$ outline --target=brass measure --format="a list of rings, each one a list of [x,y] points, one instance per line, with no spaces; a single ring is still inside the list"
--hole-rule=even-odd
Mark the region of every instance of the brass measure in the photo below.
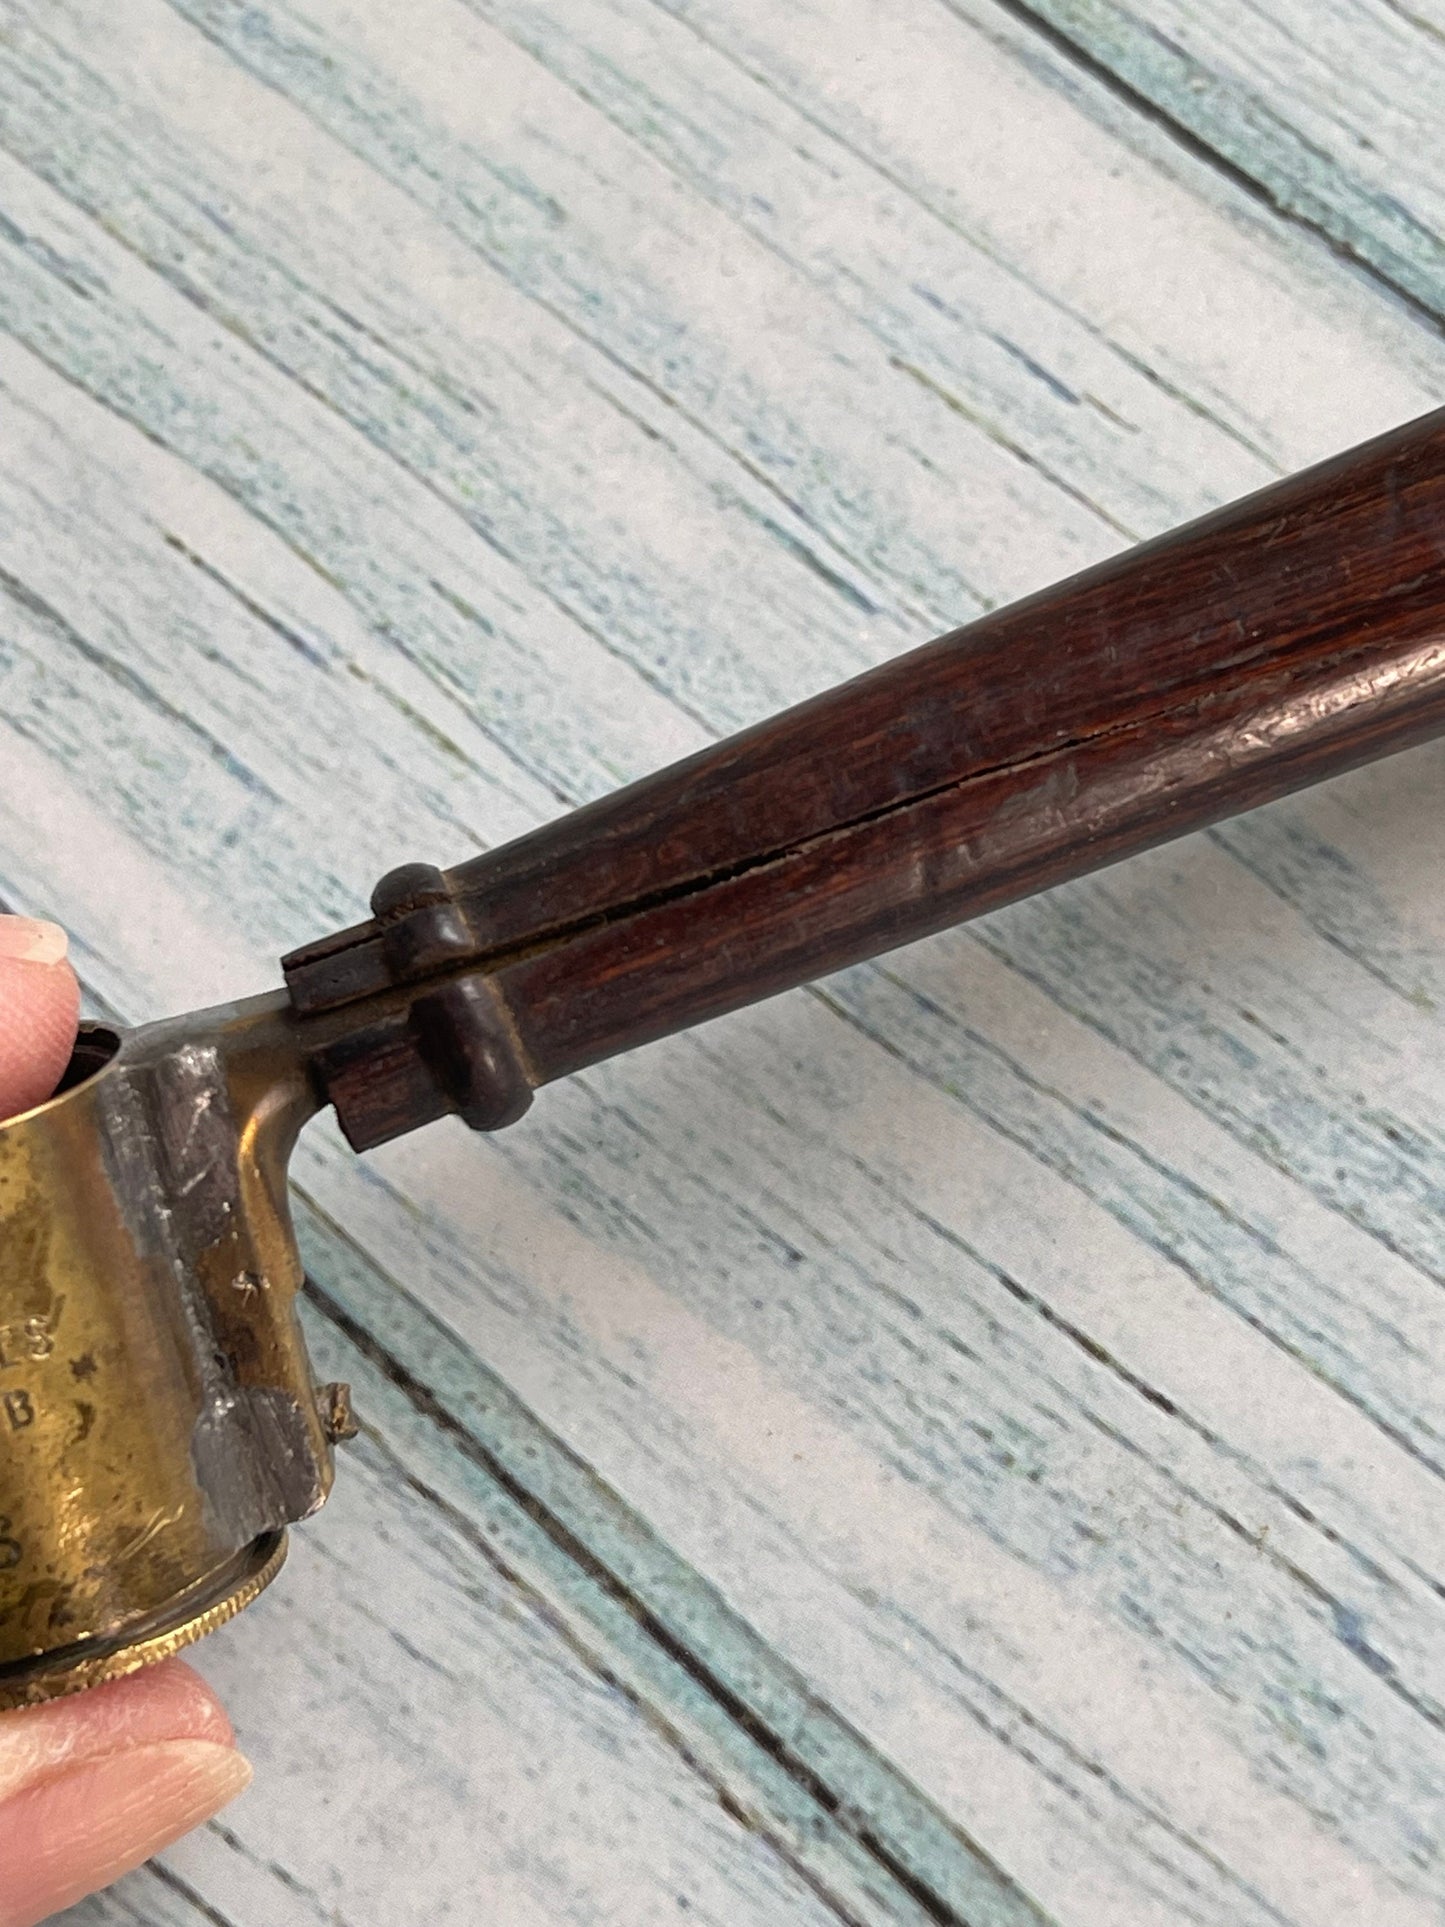
[[[293,1310],[301,1277],[287,1213],[285,1166],[296,1134],[318,1101],[298,1053],[284,995],[120,1036],[94,1027],[83,1030],[66,1089],[0,1128],[0,1706],[16,1706],[100,1682],[173,1651],[226,1620],[265,1587],[285,1557],[284,1527],[319,1507],[332,1484],[332,1442],[348,1428],[343,1394],[314,1388]]]

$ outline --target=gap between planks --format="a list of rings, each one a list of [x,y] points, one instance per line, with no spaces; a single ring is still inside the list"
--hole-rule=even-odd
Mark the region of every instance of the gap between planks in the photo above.
[[[1415,312],[1437,325],[1445,320],[1445,243],[1437,229],[1397,198],[1364,179],[1338,151],[1328,151],[1292,122],[1290,94],[1283,88],[1273,99],[1226,70],[1213,69],[1171,38],[1158,20],[1151,21],[1110,0],[991,0],[1108,87],[1118,98],[1281,218],[1304,229]],[[1418,18],[1421,64],[1436,71],[1441,116],[1445,118],[1445,32]],[[966,2],[943,1],[970,18]]]

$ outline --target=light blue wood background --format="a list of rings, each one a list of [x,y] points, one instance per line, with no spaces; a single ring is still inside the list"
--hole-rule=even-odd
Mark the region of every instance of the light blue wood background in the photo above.
[[[378,1927],[705,1922],[711,1927],[1422,1927],[1445,1920],[1445,754],[1422,751],[558,1087],[495,1142],[441,1126],[358,1163],[320,1126],[295,1165],[318,1366],[353,1381],[366,1430],[272,1595],[200,1653],[259,1769],[254,1789],[218,1822],[71,1919],[75,1927]],[[1445,13],[1431,0],[691,0],[0,0],[0,895],[68,922],[93,1000],[133,1020],[266,986],[283,949],[360,913],[374,877],[400,859],[457,860],[946,627],[1438,403],[1445,387]]]

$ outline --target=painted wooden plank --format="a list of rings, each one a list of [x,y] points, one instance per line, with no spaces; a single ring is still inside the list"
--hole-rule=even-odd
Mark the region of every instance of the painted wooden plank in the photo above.
[[[69,1927],[204,1927],[216,1927],[218,1910],[208,1910],[207,1905],[161,1863],[153,1862],[114,1887],[68,1910],[63,1917]]]
[[[921,1926],[929,1920],[986,1920],[1000,1927],[1040,1927],[1044,1916],[976,1846],[881,1760],[684,1564],[435,1320],[426,1317],[335,1228],[307,1209],[302,1223],[306,1250],[324,1282],[312,1283],[313,1298],[343,1333],[318,1331],[318,1352],[350,1374],[358,1346],[419,1408],[406,1441],[428,1490],[494,1543],[608,1671],[672,1733],[697,1771],[714,1778],[725,1805],[738,1809],[841,1915]],[[390,1325],[427,1372],[421,1380],[375,1334]]]
[[[1263,191],[1274,207],[1310,226],[1429,313],[1445,316],[1445,215],[1438,156],[1445,102],[1445,13],[1435,0],[1270,0],[1266,5],[1240,6],[1229,0],[1169,0],[1142,10],[1107,0],[1017,0],[1016,11],[1041,22]]]
[[[1141,131],[999,12],[979,27],[915,8],[645,10],[234,8],[8,9],[3,68],[6,394],[15,433],[0,474],[11,590],[0,664],[8,726],[0,831],[5,881],[74,923],[95,982],[133,1014],[254,985],[281,947],[351,909],[387,861],[488,841],[939,626],[1429,403],[1440,344]],[[550,1094],[523,1132],[486,1146],[440,1130],[358,1168],[321,1132],[299,1166],[305,1192],[405,1294],[319,1245],[340,1308],[476,1429],[490,1364],[540,1419],[515,1456],[560,1512],[569,1448],[649,1523],[642,1551],[584,1489],[566,1502],[579,1545],[629,1578],[679,1643],[778,1727],[800,1680],[819,1710],[801,1734],[840,1800],[891,1814],[890,1848],[953,1906],[973,1842],[1061,1922],[1433,1920],[1439,1893],[1438,1323],[1429,1212],[1438,1177],[1437,849],[1418,802],[1428,754],[724,1026]],[[453,1769],[454,1740],[423,1721],[408,1799]],[[250,1729],[275,1711],[241,1666],[231,1682]],[[455,1446],[425,1441],[426,1482],[460,1478]],[[208,1895],[240,1877],[225,1855],[205,1862]],[[307,1864],[277,1819],[280,1865]],[[325,1618],[303,1574],[297,1614]]]

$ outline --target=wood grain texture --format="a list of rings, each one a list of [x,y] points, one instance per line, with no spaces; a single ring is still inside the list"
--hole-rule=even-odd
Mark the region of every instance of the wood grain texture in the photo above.
[[[1015,869],[1004,821],[1045,847],[1044,870],[1071,875],[1084,860],[1059,824],[1056,859],[1038,819],[1061,816],[1063,796],[1074,797],[1084,839],[1103,839],[1105,803],[1095,801],[1086,770],[1102,761],[1101,793],[1149,787],[1143,771],[1158,759],[1180,770],[1151,806],[1161,820],[1245,807],[1429,736],[1445,598],[1441,588],[1445,494],[1445,411],[1441,411],[917,649],[450,872],[405,865],[386,880],[379,920],[324,939],[286,963],[299,1009],[333,1008],[427,973],[432,947],[445,968],[563,943],[571,930],[685,896],[702,919],[709,888],[872,824],[923,852],[932,807],[963,825],[962,845],[993,835],[1000,866]],[[1013,875],[994,875],[981,849],[954,898],[921,902],[895,934],[881,921],[817,957],[820,975],[889,937],[904,941],[1003,898]],[[443,907],[451,897],[464,914],[430,941],[421,930],[395,955],[395,927],[412,907]],[[893,883],[890,862],[859,872],[837,862],[837,888]],[[1101,858],[1147,846],[1148,796],[1121,833],[1134,840]],[[1007,799],[969,808],[962,795],[993,783]],[[1035,777],[1057,792],[1053,802],[1031,800]]]
[[[498,1129],[524,1116],[534,1086],[904,944],[1445,731],[1445,411],[1439,411],[886,664],[448,873],[420,863],[395,869],[372,891],[373,920],[305,947],[283,964],[299,1012],[337,1012],[353,1033],[323,1056],[322,1082],[350,1143],[362,1151],[440,1116],[439,1094],[476,1129]],[[380,1024],[373,1001],[400,987],[409,1003]]]
[[[326,1129],[302,1144],[308,1254],[371,1433],[354,1477],[308,1533],[282,1591],[203,1652],[263,1770],[248,1804],[83,1919],[414,1920],[413,1862],[370,1836],[417,1844],[431,1913],[470,1919],[651,1920],[681,1893],[716,1917],[1129,1927],[1435,1923],[1445,1888],[1442,1203],[1440,750],[1429,748],[556,1088],[495,1144],[443,1125],[358,1164]],[[998,8],[968,18],[918,0],[368,6],[126,2],[0,12],[1,398],[0,891],[68,921],[91,987],[132,1019],[256,988],[316,928],[356,920],[381,869],[492,846],[904,648],[1439,403],[1445,359],[1435,334]],[[372,1512],[392,1537],[396,1593],[370,1621],[345,1581],[380,1559]],[[524,1757],[478,1766],[470,1710],[501,1749],[536,1731],[541,1804],[527,1808]]]
[[[1354,0],[1345,5],[1288,0],[1244,8],[1222,0],[1170,0],[1143,10],[1104,0],[1017,0],[1016,10],[1048,26],[1105,72],[1127,96],[1142,101],[1250,183],[1282,213],[1314,229],[1432,316],[1445,316],[1445,210],[1437,162],[1441,118],[1445,111],[1445,13],[1435,0]]]

